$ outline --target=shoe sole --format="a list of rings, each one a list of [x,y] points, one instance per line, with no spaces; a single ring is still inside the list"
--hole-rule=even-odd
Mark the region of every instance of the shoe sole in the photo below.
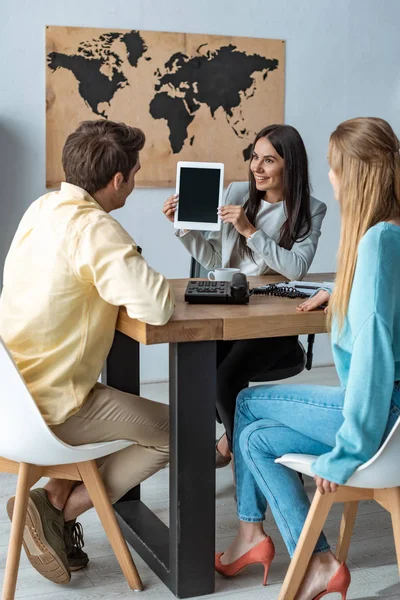
[[[87,564],[77,567],[73,567],[69,566],[69,568],[71,572],[75,572],[83,569],[86,568],[88,563],[85,563]]]
[[[219,469],[224,468],[230,464],[231,460],[230,458],[225,461],[222,461],[219,456],[216,456],[216,469]]]
[[[23,537],[23,546],[28,559],[33,567],[45,578],[54,583],[59,584],[68,584],[71,578],[70,573],[66,568],[60,557],[48,542],[44,534],[40,515],[33,501],[29,498]],[[10,520],[12,521],[15,501],[15,497],[8,499],[7,506],[7,512]]]
[[[69,568],[71,572],[73,572],[81,570],[87,567],[87,566],[89,562],[89,558],[86,563],[78,566],[73,566],[69,565]]]

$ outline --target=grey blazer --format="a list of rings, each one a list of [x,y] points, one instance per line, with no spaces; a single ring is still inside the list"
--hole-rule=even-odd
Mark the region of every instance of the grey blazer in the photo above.
[[[258,275],[278,273],[291,280],[302,279],[308,271],[314,258],[321,231],[321,225],[326,213],[327,208],[325,204],[311,196],[311,206],[312,224],[310,233],[305,240],[294,243],[292,250],[287,250],[277,245],[281,228],[286,219],[284,203],[280,203],[280,207],[276,207],[264,227],[260,229],[247,241],[247,245],[256,253],[262,256],[263,260]],[[202,232],[192,230],[186,233],[178,230],[175,234],[193,257],[204,267],[209,270],[219,267],[229,267],[233,249],[239,238],[239,234],[231,224],[222,224],[220,231],[210,232],[206,238]],[[243,205],[248,198],[248,182],[239,182],[228,185],[223,204],[230,204]]]

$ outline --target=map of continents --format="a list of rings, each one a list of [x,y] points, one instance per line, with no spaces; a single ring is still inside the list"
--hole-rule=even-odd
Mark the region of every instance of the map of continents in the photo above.
[[[240,141],[242,164],[249,159],[252,139],[255,133],[246,119],[245,103],[257,96],[258,92],[270,73],[280,68],[280,62],[278,58],[247,51],[231,41],[236,38],[227,38],[227,43],[214,44],[207,41],[193,47],[193,51],[189,54],[186,48],[182,51],[178,48],[160,62],[160,53],[154,44],[148,43],[146,32],[132,31],[109,31],[92,38],[82,40],[72,52],[52,51],[47,53],[47,63],[50,74],[63,70],[70,71],[77,83],[79,96],[95,117],[113,118],[113,104],[122,89],[132,87],[132,94],[137,95],[137,80],[133,81],[132,69],[137,72],[143,63],[148,63],[152,80],[152,92],[147,98],[146,110],[154,122],[162,120],[167,124],[170,155],[176,155],[175,163],[184,147],[196,146],[196,129],[192,126],[201,108],[206,109],[211,121],[216,121],[218,115],[222,114],[233,136]],[[125,116],[121,115],[120,120],[129,121]],[[214,36],[203,36],[209,40]],[[262,119],[260,128],[266,123]]]

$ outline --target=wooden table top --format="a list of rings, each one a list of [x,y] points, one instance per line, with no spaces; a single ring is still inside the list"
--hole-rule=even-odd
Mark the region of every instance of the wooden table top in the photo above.
[[[163,326],[149,325],[129,317],[124,306],[120,310],[116,329],[139,342],[146,345],[164,343],[223,340],[248,339],[318,333],[326,333],[326,316],[321,309],[307,313],[297,312],[296,307],[302,300],[267,296],[251,296],[248,305],[188,304],[184,302],[184,294],[189,278],[169,280],[175,294],[175,310],[169,322]],[[286,280],[278,276],[262,276],[260,277],[248,277],[250,288]],[[314,273],[305,277],[304,281],[333,281],[334,273]]]

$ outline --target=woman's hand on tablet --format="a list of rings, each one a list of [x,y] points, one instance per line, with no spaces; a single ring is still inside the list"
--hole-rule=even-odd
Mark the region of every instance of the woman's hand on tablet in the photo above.
[[[177,206],[178,198],[178,194],[174,194],[166,200],[163,206],[163,212],[166,217],[169,221],[173,223],[174,221],[174,217]]]
[[[218,210],[221,220],[225,223],[231,223],[236,229],[240,234],[247,238],[258,230],[252,225],[248,219],[242,206],[234,205],[227,205],[225,206],[221,206]]]

